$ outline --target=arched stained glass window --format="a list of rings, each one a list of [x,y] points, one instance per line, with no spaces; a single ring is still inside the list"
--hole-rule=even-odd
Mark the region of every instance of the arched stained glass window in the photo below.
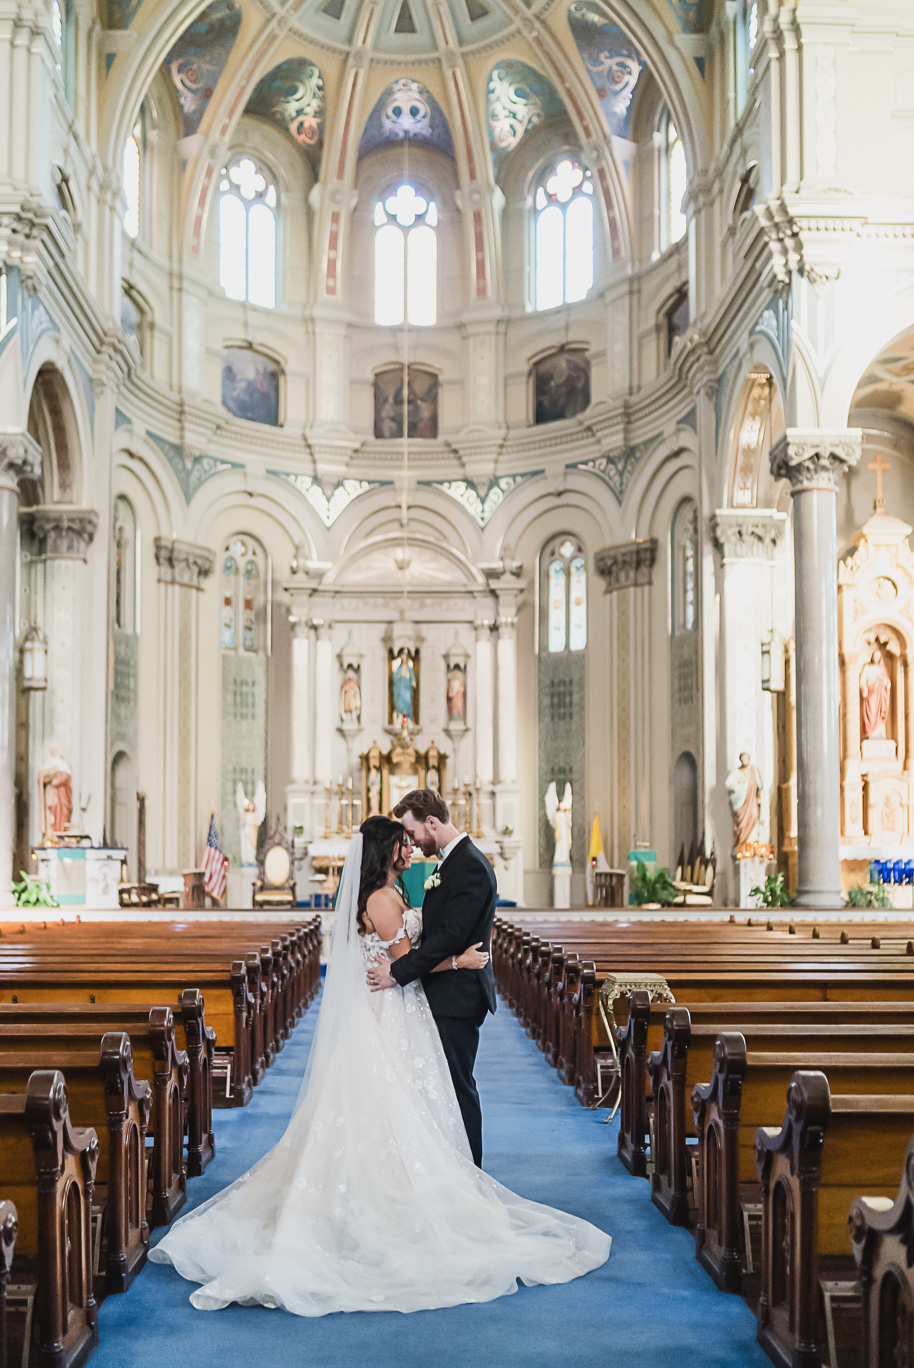
[[[562,536],[548,545],[544,558],[545,578],[543,589],[545,601],[545,637],[546,649],[549,654],[583,651],[587,645],[587,594],[585,557],[580,543],[568,536]]]
[[[660,245],[663,250],[681,240],[687,231],[687,221],[683,206],[687,190],[687,169],[683,142],[667,109],[663,116],[660,129]]]
[[[123,161],[123,186],[126,203],[124,218],[124,229],[131,238],[138,238],[140,222],[140,158],[139,129],[127,138],[124,146]]]
[[[584,299],[594,282],[594,229],[593,184],[590,171],[580,159],[564,156],[548,167],[538,183],[534,193],[534,304],[537,311]]]
[[[687,499],[678,506],[673,519],[671,541],[673,632],[692,631],[697,625],[698,600],[697,595],[697,568],[698,544],[697,508],[693,500]]]
[[[234,536],[223,548],[222,563],[222,594],[220,632],[220,642],[223,649],[244,654],[257,654],[265,649],[266,633],[265,556],[261,546],[248,535]]]
[[[276,304],[276,213],[278,201],[276,187],[266,170],[248,156],[238,156],[226,167],[220,185],[219,225],[220,282],[229,298],[271,308]]]
[[[432,326],[437,321],[437,206],[431,198],[408,183],[403,183],[375,205],[374,221],[376,229],[374,251],[375,287],[375,323],[384,326],[395,326],[405,322],[417,326]]]

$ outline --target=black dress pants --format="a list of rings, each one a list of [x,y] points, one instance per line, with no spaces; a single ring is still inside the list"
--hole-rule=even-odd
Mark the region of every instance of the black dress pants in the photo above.
[[[480,1027],[485,1018],[484,1013],[481,1020],[469,1017],[443,1016],[435,1017],[469,1142],[473,1159],[478,1168],[482,1166],[482,1120],[480,1103],[474,1076],[474,1068],[478,1048]]]

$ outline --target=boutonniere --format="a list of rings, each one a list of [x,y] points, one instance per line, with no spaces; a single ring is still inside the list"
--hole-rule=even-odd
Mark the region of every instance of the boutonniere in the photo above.
[[[440,872],[437,870],[427,878],[424,884],[424,890],[427,892],[440,886]]]

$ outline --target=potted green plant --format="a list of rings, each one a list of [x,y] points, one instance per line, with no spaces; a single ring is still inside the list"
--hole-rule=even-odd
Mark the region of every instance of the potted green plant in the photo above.
[[[785,884],[783,873],[767,876],[763,885],[756,885],[750,889],[750,896],[756,899],[756,908],[779,908],[791,906],[794,901],[790,896]]]
[[[893,905],[886,886],[881,883],[872,882],[863,884],[852,886],[847,891],[846,907],[866,909],[881,908],[889,908]]]
[[[639,865],[630,885],[631,901],[633,905],[645,907],[671,907],[675,901],[676,890],[668,869],[659,869],[652,873],[643,865]]]
[[[17,907],[57,907],[58,903],[52,895],[48,881],[20,870],[21,878],[20,882],[12,884],[12,891],[15,897]]]

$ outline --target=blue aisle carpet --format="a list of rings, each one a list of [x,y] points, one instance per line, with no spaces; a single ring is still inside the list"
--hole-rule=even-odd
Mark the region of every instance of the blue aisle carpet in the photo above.
[[[670,1227],[650,1203],[647,1181],[630,1177],[615,1158],[616,1127],[601,1124],[605,1113],[586,1112],[558,1079],[503,1003],[484,1029],[477,1073],[485,1115],[486,1168],[499,1180],[525,1196],[585,1216],[613,1234],[612,1254],[605,1267],[569,1285],[528,1288],[490,1303],[415,1314],[371,1313],[304,1319],[267,1309],[233,1307],[217,1312],[196,1312],[187,1301],[192,1288],[167,1265],[148,1264],[127,1294],[109,1297],[100,1309],[100,1345],[91,1358],[91,1368],[149,1368],[264,1364],[271,1368],[362,1368],[552,1368],[561,1363],[637,1364],[639,1368],[667,1368],[679,1361],[711,1368],[770,1368],[770,1362],[755,1342],[755,1321],[740,1298],[722,1295],[695,1262],[692,1236]],[[296,1098],[316,1020],[317,1006],[311,1008],[246,1110],[216,1112],[217,1156],[203,1177],[190,1181],[190,1205],[199,1204],[243,1172],[280,1137]]]

